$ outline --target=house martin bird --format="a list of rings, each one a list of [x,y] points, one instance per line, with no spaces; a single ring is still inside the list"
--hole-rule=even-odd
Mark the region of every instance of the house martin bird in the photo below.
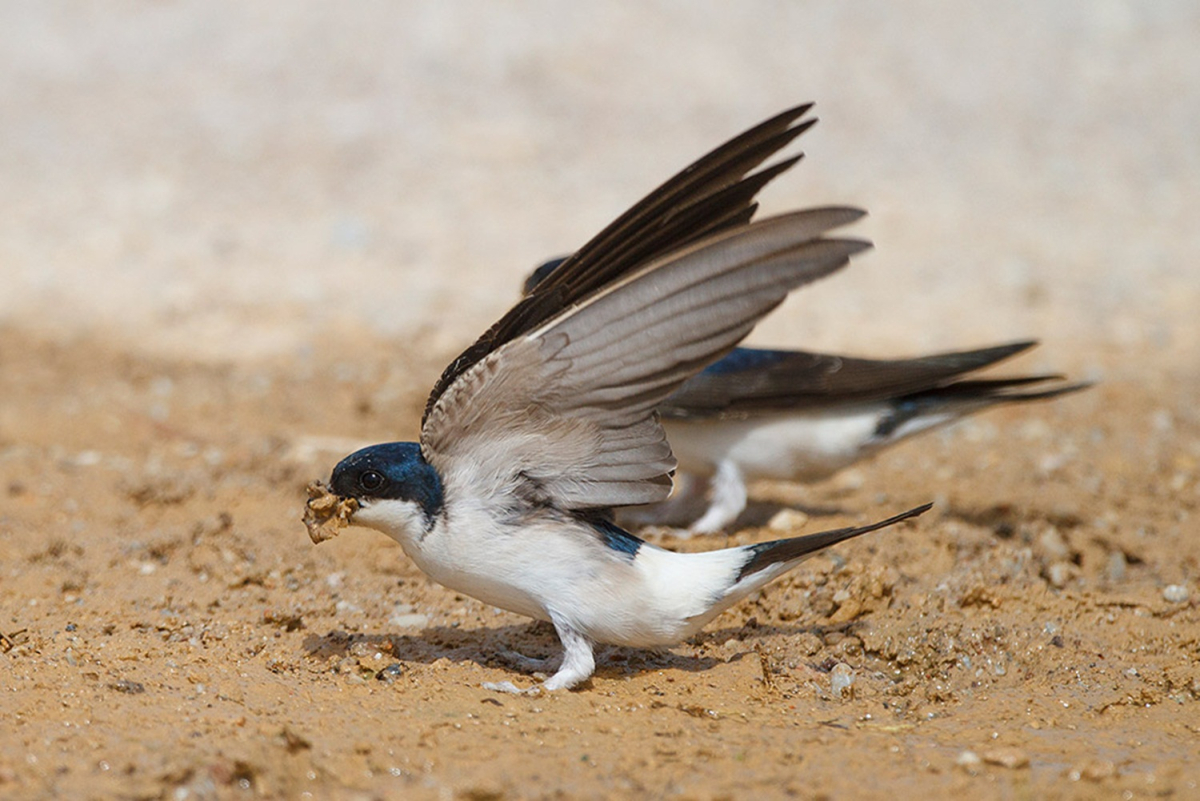
[[[417,566],[437,582],[483,602],[553,624],[563,647],[561,663],[541,687],[549,691],[574,687],[593,675],[595,643],[645,647],[675,644],[694,634],[722,611],[824,547],[923,514],[928,504],[873,524],[703,553],[674,553],[644,542],[612,522],[613,507],[662,501],[669,495],[675,459],[655,411],[685,380],[728,352],[793,289],[838,270],[870,243],[830,234],[864,215],[854,208],[828,207],[791,212],[752,222],[755,193],[798,160],[798,155],[759,170],[759,166],[815,123],[807,105],[786,111],[738,136],[697,161],[644,198],[568,259],[448,366],[428,397],[418,443],[386,443],[356,451],[335,466],[328,488],[314,484],[304,519],[315,542],[328,538],[344,523],[374,528],[395,539]],[[508,681],[492,688],[517,692]]]
[[[703,515],[690,526],[691,533],[715,533],[731,525],[747,505],[747,482],[764,479],[814,483],[909,437],[947,425],[966,416],[1002,404],[1049,399],[1087,387],[1085,383],[1060,384],[1061,376],[1051,375],[964,379],[965,375],[1036,345],[1028,341],[966,351],[942,353],[901,360],[877,360],[793,351],[738,349],[684,384],[658,408],[681,472],[702,479],[689,485],[693,492],[710,483],[709,505]]]
[[[1037,341],[1024,341],[966,351],[948,352],[907,359],[880,360],[798,351],[737,348],[686,381],[657,407],[661,422],[679,466],[678,491],[666,502],[630,512],[641,522],[669,520],[695,507],[701,493],[708,492],[707,507],[683,535],[716,533],[731,526],[748,505],[747,482],[767,479],[813,484],[916,434],[932,430],[997,405],[1048,399],[1087,388],[1087,382],[1062,384],[1060,375],[1031,375],[1003,378],[967,378],[963,377],[1035,346]],[[539,266],[524,282],[527,295],[566,260],[557,257]]]

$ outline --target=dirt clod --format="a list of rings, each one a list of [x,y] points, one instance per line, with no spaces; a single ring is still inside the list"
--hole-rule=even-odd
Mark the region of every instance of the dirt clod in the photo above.
[[[302,519],[313,543],[317,544],[337,536],[341,528],[349,525],[353,514],[359,507],[358,501],[352,498],[343,498],[333,493],[322,482],[314,481],[305,488],[309,496]]]

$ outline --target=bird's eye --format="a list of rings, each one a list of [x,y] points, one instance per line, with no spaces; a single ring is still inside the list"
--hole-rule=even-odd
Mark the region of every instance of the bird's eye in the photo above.
[[[359,484],[362,489],[368,492],[376,491],[382,488],[386,481],[383,475],[377,471],[371,470],[363,472],[359,478]]]

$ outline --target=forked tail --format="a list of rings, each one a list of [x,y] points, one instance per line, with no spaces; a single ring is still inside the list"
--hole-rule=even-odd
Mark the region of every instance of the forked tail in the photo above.
[[[929,510],[933,504],[928,503],[884,520],[866,526],[842,528],[803,536],[760,543],[747,547],[750,557],[738,573],[735,584],[773,565],[791,563],[837,543],[919,516]]]

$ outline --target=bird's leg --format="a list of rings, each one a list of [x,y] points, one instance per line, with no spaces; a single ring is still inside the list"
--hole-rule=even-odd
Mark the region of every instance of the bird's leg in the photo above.
[[[556,673],[539,685],[523,689],[517,687],[511,682],[485,682],[482,687],[492,691],[523,695],[539,695],[543,690],[551,691],[573,687],[590,677],[594,671],[595,665],[592,643],[583,635],[562,621],[553,619],[554,625],[564,649],[561,664]]]
[[[693,534],[709,534],[719,532],[734,522],[746,507],[747,495],[744,479],[737,465],[731,460],[723,460],[718,465],[716,472],[711,481],[712,495],[709,507],[703,516],[689,527]]]
[[[544,682],[542,686],[547,690],[569,689],[586,680],[593,674],[595,667],[593,644],[583,635],[572,628],[556,620],[554,624],[564,648],[562,662],[557,672]]]

